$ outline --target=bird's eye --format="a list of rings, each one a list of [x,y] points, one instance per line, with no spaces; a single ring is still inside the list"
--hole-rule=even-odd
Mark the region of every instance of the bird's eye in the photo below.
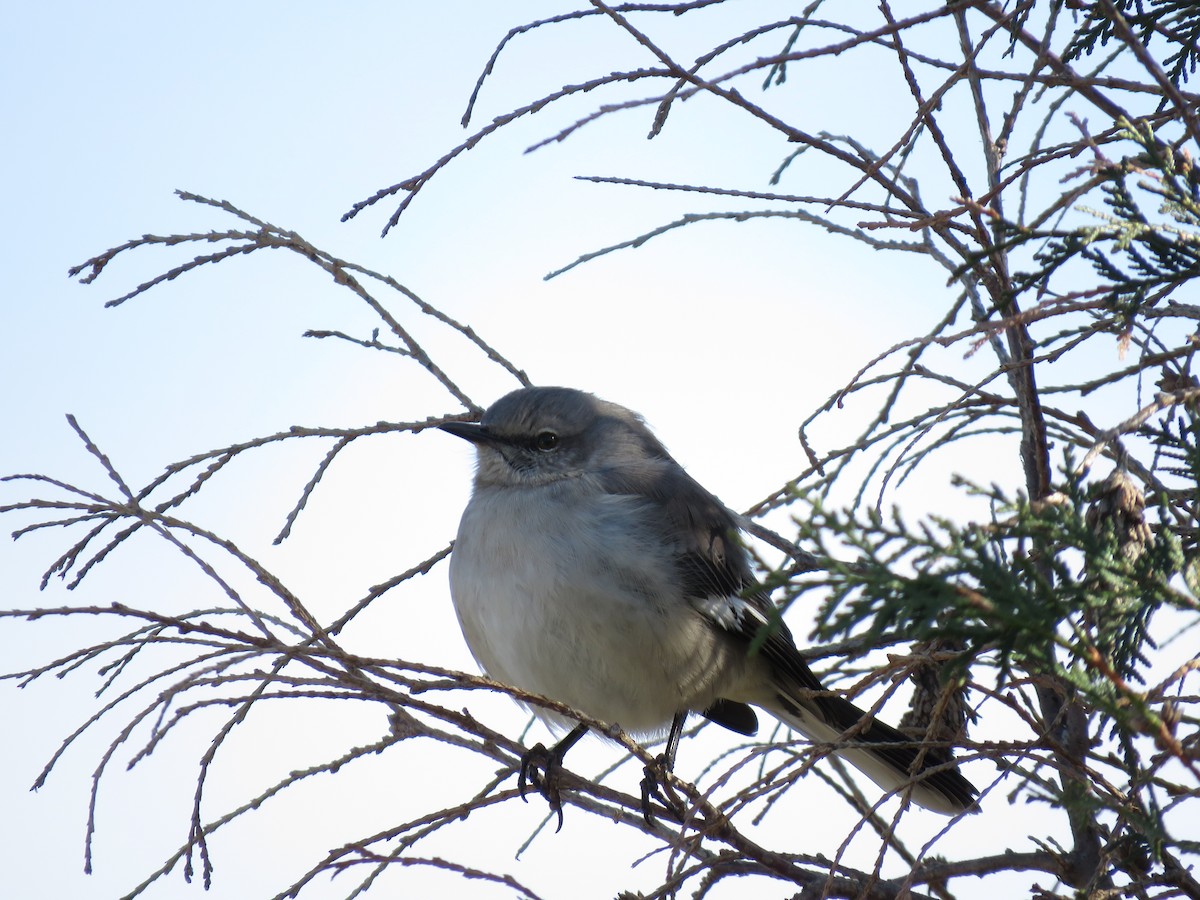
[[[537,434],[535,438],[535,445],[537,449],[544,452],[548,452],[556,449],[559,443],[559,436],[553,431],[546,430]]]

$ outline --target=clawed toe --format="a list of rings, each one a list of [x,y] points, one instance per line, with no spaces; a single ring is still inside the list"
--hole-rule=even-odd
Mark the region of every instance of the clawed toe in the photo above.
[[[683,805],[670,789],[666,779],[670,772],[669,761],[666,754],[661,754],[655,758],[654,763],[645,767],[641,787],[641,805],[644,819],[649,826],[654,827],[655,821],[650,800],[657,800],[670,812],[681,818],[683,814]]]
[[[541,792],[545,783],[542,773],[548,770],[551,763],[551,757],[544,744],[538,743],[527,750],[521,759],[518,777],[518,790],[521,798],[527,802],[526,793],[527,787],[531,784]]]
[[[558,821],[556,832],[561,830],[564,820],[561,796],[558,784],[562,768],[559,756],[540,743],[530,748],[522,757],[518,777],[518,791],[523,800],[527,802],[526,789],[531,785],[545,798],[551,809],[557,816]]]
[[[556,831],[561,831],[563,823],[563,814],[561,796],[558,784],[562,769],[562,761],[565,754],[587,731],[587,727],[579,723],[561,740],[553,748],[547,749],[544,744],[539,743],[528,749],[521,759],[518,775],[518,791],[522,799],[526,799],[527,785],[531,785],[538,790],[547,801],[558,818],[558,825]]]

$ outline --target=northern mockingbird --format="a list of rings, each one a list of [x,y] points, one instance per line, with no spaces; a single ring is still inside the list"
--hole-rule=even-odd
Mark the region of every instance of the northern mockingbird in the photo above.
[[[485,672],[498,681],[557,701],[636,736],[669,735],[663,763],[670,768],[686,715],[692,711],[736,732],[750,736],[757,732],[755,705],[813,741],[843,744],[837,753],[889,793],[910,789],[913,802],[938,813],[957,814],[975,809],[976,788],[955,769],[946,750],[917,747],[909,738],[821,686],[767,597],[754,589],[747,553],[737,539],[739,518],[684,471],[635,412],[580,391],[555,386],[518,389],[492,404],[478,424],[455,422],[439,427],[474,444],[479,457],[472,496],[463,515],[450,562],[451,595],[467,644]],[[520,788],[528,776],[562,817],[554,776],[566,751],[587,731],[586,727],[544,709],[533,710],[543,721],[571,730],[552,750],[537,746],[522,760]],[[643,806],[650,810],[644,782]]]

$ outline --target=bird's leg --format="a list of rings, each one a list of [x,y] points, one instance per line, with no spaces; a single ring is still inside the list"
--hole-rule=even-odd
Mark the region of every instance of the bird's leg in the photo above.
[[[566,753],[588,730],[588,726],[579,723],[549,750],[541,742],[530,748],[522,757],[518,777],[518,788],[520,796],[526,800],[526,786],[531,784],[543,795],[558,818],[558,827],[555,831],[560,831],[563,823],[563,813],[558,781],[563,759]]]
[[[670,810],[682,815],[681,803],[672,795],[669,799],[662,790],[665,785],[665,776],[673,771],[679,742],[687,716],[686,710],[676,714],[672,721],[663,753],[659,754],[652,765],[646,765],[641,786],[641,800],[644,819],[648,825],[653,826],[654,822],[650,802],[652,797],[658,800]]]

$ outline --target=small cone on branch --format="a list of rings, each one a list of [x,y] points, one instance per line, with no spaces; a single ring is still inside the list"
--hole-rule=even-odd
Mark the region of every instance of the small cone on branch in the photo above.
[[[1144,496],[1138,486],[1123,469],[1117,468],[1098,486],[1096,496],[1087,510],[1086,519],[1089,526],[1099,535],[1107,528],[1111,528],[1126,559],[1131,562],[1136,561],[1154,538],[1144,516],[1145,502]]]
[[[1083,615],[1083,622],[1089,628],[1095,647],[1122,676],[1129,676],[1137,656],[1137,636],[1144,627],[1144,602],[1135,580],[1124,589],[1114,590],[1115,583],[1101,576],[1098,571],[1089,581],[1095,592]],[[1154,535],[1145,517],[1145,499],[1137,483],[1121,468],[1116,468],[1104,481],[1095,486],[1093,499],[1087,510],[1086,523],[1097,537],[1116,540],[1116,559],[1135,564],[1153,544]]]
[[[942,638],[937,638],[914,645],[913,656],[925,655],[925,660],[916,665],[910,677],[915,687],[909,709],[899,722],[898,730],[917,741],[953,745],[967,739],[968,708],[966,701],[968,674],[962,670],[952,670],[949,663],[934,658],[949,653],[960,653],[964,648],[961,642]],[[948,748],[937,750],[937,755],[952,758],[952,751]]]

